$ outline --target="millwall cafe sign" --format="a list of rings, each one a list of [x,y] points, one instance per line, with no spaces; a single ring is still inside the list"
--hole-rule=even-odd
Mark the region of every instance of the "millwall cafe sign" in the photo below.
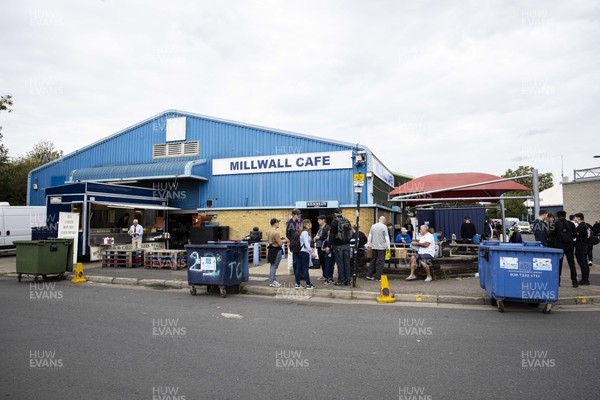
[[[352,151],[336,151],[334,152],[325,152],[294,154],[231,158],[223,159],[216,159],[212,160],[212,175],[223,175],[277,172],[305,171],[320,170],[343,169],[352,169]]]

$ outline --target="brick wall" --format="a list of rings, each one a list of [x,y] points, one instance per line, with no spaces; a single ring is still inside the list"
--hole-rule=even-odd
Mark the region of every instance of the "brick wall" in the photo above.
[[[276,218],[282,221],[280,225],[279,231],[283,236],[285,232],[285,224],[289,219],[291,215],[291,209],[275,209],[263,210],[257,209],[253,210],[244,210],[210,211],[217,216],[212,220],[222,226],[230,226],[230,240],[242,240],[256,225],[263,233],[263,239],[266,239],[266,234],[270,228],[269,222],[271,218]],[[368,235],[371,226],[375,221],[375,208],[361,208],[360,230]],[[346,208],[342,210],[344,217],[354,224],[356,220],[356,210],[353,208]],[[391,216],[390,212],[380,210],[378,215],[384,215],[390,220]]]
[[[238,210],[216,211],[211,211],[212,214],[216,214],[217,218],[213,218],[213,222],[217,222],[222,226],[230,226],[230,240],[240,240],[247,236],[254,227],[258,227],[263,233],[263,239],[266,239],[266,235],[270,227],[269,223],[271,218],[276,218],[282,221],[279,230],[284,236],[285,231],[285,222],[290,218],[291,210],[284,209],[278,210]]]
[[[563,184],[563,201],[564,209],[568,215],[580,212],[584,214],[586,222],[592,224],[596,221],[600,221],[600,179],[595,179],[586,181],[575,181]]]

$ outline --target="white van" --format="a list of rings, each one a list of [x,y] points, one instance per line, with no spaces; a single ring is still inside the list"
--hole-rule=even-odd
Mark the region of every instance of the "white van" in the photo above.
[[[14,241],[19,240],[31,240],[31,228],[37,226],[46,226],[46,206],[11,206],[6,202],[0,202],[0,253],[14,252],[15,248]]]

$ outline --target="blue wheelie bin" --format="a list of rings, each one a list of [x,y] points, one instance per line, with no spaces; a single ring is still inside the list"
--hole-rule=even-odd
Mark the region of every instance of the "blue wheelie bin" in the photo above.
[[[558,298],[559,280],[559,262],[563,252],[561,249],[543,247],[540,242],[527,242],[519,244],[492,242],[483,242],[478,249],[478,268],[481,288],[485,289],[492,302],[496,304],[500,312],[504,312],[504,300],[529,303],[535,306],[544,303],[543,313],[547,313],[551,311],[552,304],[557,302]]]
[[[207,244],[189,245],[185,245],[188,259],[188,282],[191,294],[196,296],[197,290],[197,286],[206,286],[208,292],[213,287],[219,287],[222,298],[226,296],[228,287],[234,287],[238,294],[241,290],[241,284],[249,280],[248,246],[248,242],[210,242]]]

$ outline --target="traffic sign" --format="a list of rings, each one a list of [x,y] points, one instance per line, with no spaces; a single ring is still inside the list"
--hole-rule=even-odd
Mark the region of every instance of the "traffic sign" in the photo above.
[[[357,187],[361,187],[364,186],[364,174],[354,174],[354,177],[353,186]]]

